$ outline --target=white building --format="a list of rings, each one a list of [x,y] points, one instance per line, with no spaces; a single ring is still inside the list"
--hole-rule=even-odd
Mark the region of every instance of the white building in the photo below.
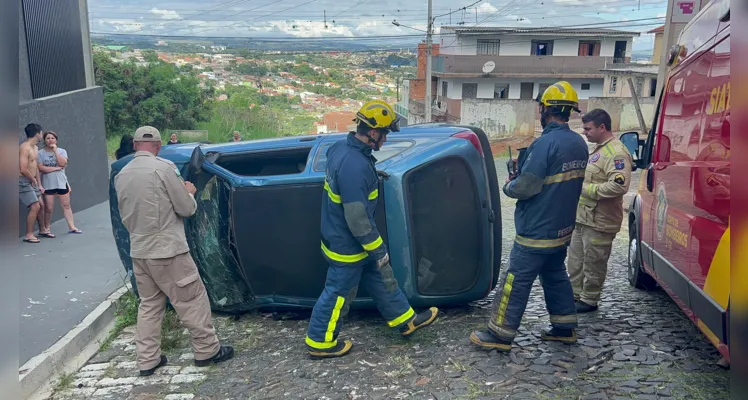
[[[550,85],[559,80],[568,80],[577,91],[581,100],[580,107],[586,107],[586,98],[604,96],[604,75],[601,70],[619,63],[624,64],[630,61],[633,38],[639,36],[640,32],[630,32],[607,29],[504,28],[500,27],[442,27],[439,43],[434,49],[432,83],[433,104],[440,112],[460,116],[459,103],[463,99],[533,99]],[[419,62],[420,69],[424,63]]]

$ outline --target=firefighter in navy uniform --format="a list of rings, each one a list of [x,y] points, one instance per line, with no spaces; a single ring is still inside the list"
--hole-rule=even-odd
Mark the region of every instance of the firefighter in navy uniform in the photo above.
[[[372,150],[379,150],[389,132],[399,130],[397,118],[392,108],[385,102],[375,100],[365,103],[356,116],[357,130],[348,134],[347,138],[334,144],[327,152],[327,163],[321,215],[322,253],[329,263],[325,287],[314,307],[305,341],[311,358],[338,357],[350,352],[352,344],[349,340],[337,341],[340,328],[339,319],[346,314],[355,297],[359,284],[372,296],[379,311],[391,328],[396,329],[404,336],[409,336],[418,329],[433,323],[439,311],[434,307],[421,313],[416,314],[395,280],[387,248],[375,225],[374,215],[379,195],[379,179]]]
[[[509,264],[503,275],[494,300],[487,331],[474,331],[469,338],[476,345],[501,351],[509,351],[525,310],[533,283],[539,275],[552,328],[541,332],[541,339],[575,344],[577,321],[575,300],[564,262],[575,225],[577,203],[582,189],[588,157],[588,149],[584,139],[569,128],[568,121],[572,110],[579,111],[577,94],[568,82],[561,81],[552,85],[539,96],[542,133],[528,148],[525,155],[518,160],[518,172],[508,178],[503,190],[506,195],[517,200],[515,214],[516,235],[509,259]]]

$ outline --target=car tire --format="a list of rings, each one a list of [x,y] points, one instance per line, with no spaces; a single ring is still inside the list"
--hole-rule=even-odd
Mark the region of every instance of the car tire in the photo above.
[[[629,283],[635,288],[643,290],[651,290],[657,288],[657,283],[643,268],[642,258],[640,245],[641,243],[638,233],[636,221],[635,220],[630,224],[629,233],[629,242],[627,260],[627,274]]]

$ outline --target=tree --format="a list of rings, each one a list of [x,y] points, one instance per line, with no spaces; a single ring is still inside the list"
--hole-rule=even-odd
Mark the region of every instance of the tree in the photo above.
[[[142,52],[143,57],[145,61],[151,63],[155,63],[160,61],[157,53],[153,50],[146,50]]]
[[[199,81],[194,72],[180,72],[179,68],[170,64],[160,62],[143,67],[137,65],[131,61],[116,63],[105,53],[97,51],[94,55],[94,71],[96,83],[104,88],[105,125],[107,136],[116,136],[133,132],[141,125],[151,125],[162,131],[168,129],[195,129],[199,122],[210,120],[211,106],[210,100],[214,95],[212,87],[205,90],[200,88]]]

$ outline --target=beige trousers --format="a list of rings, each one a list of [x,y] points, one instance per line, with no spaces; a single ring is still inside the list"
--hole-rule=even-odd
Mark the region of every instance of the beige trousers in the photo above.
[[[166,306],[167,297],[177,313],[183,325],[188,329],[194,354],[196,360],[204,360],[215,356],[221,347],[213,325],[208,296],[193,259],[188,252],[171,258],[161,259],[133,259],[133,268],[140,300],[137,322],[136,344],[137,364],[140,370],[152,369],[160,362],[161,328]]]
[[[576,224],[571,241],[568,256],[567,267],[575,299],[580,300],[591,305],[597,305],[600,299],[604,282],[606,277],[608,260],[611,254],[612,246],[616,233],[601,232],[587,225]]]

